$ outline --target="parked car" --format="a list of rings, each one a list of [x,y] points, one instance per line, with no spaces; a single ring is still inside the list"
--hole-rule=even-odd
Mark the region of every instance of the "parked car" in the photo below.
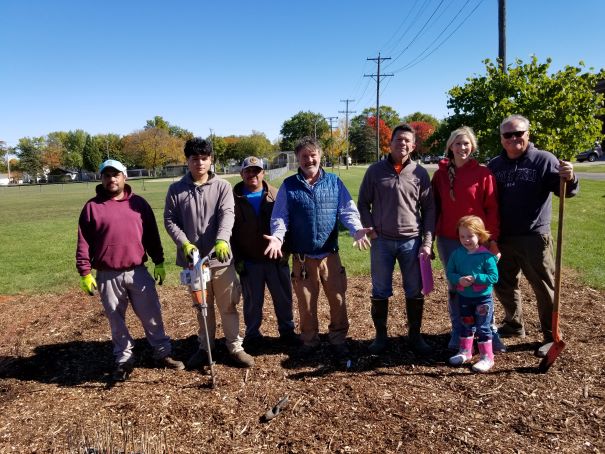
[[[422,158],[422,162],[425,164],[434,164],[439,162],[439,161],[444,158],[442,156],[430,155],[424,155]]]
[[[603,153],[602,148],[600,144],[596,144],[593,149],[587,150],[581,153],[576,156],[576,161],[581,162],[586,161],[593,162],[602,157]]]

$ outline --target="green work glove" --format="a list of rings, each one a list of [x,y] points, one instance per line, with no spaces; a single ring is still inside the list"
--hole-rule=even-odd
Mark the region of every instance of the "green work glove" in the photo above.
[[[153,274],[154,278],[159,285],[162,285],[166,277],[166,272],[164,267],[164,263],[162,262],[163,263],[156,264],[154,268]]]
[[[182,245],[182,249],[185,255],[189,262],[193,262],[193,253],[198,250],[196,246],[190,242],[186,242]]]
[[[236,261],[235,266],[236,272],[240,275],[244,274],[245,272],[245,261],[243,260],[238,260],[240,261]]]
[[[216,256],[219,261],[223,263],[229,260],[231,256],[231,253],[229,245],[225,240],[217,240],[215,244],[215,250]]]
[[[89,273],[90,274],[84,275],[86,276],[81,276],[81,280],[80,285],[83,291],[89,294],[90,295],[94,295],[94,292],[97,288],[97,284],[96,280],[93,275]]]

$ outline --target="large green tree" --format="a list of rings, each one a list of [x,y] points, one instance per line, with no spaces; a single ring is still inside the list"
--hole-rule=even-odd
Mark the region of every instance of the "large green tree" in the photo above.
[[[551,58],[542,63],[534,56],[528,64],[518,60],[504,72],[493,62],[485,60],[486,74],[467,78],[467,84],[456,86],[449,91],[448,108],[454,112],[438,129],[433,137],[443,145],[452,130],[462,125],[472,126],[479,140],[480,158],[498,153],[501,148],[499,136],[499,123],[510,114],[521,114],[528,118],[531,124],[530,140],[538,147],[552,152],[562,159],[569,159],[580,150],[589,148],[600,135],[601,125],[596,116],[605,113],[602,94],[597,94],[594,89],[598,80],[605,78],[605,70],[601,69],[598,73],[585,70],[583,61],[576,66],[568,66],[554,73],[550,72]]]
[[[418,122],[422,122],[427,123],[433,126],[433,129],[435,129],[439,126],[440,122],[437,118],[430,114],[419,112],[415,112],[408,115],[403,118],[403,121],[407,123]]]
[[[379,109],[380,113],[380,120],[383,120],[388,127],[392,130],[396,126],[402,122],[402,121],[397,111],[391,107],[386,105],[382,105]],[[367,118],[376,116],[376,107],[367,108],[362,111],[361,115]]]
[[[372,162],[376,160],[376,150],[375,129],[368,124],[368,118],[364,115],[358,115],[352,119],[348,132],[349,146],[349,153],[354,160],[360,162]]]
[[[118,134],[110,133],[106,134],[98,134],[93,137],[99,150],[103,161],[107,159],[117,159],[127,166],[131,166],[135,163],[128,162],[125,158],[125,156],[122,150],[123,146],[122,139]]]
[[[9,152],[9,148],[6,143],[5,141],[0,141],[0,170],[4,172],[7,168],[7,159]]]
[[[88,135],[83,149],[83,169],[93,172],[97,172],[102,161],[102,155],[97,142],[94,137]]]
[[[281,144],[281,149],[285,151],[291,151],[295,148],[297,141],[306,136],[315,137],[319,140],[329,133],[329,125],[323,115],[317,113],[301,111],[283,123],[280,133],[282,137]]]
[[[193,138],[193,133],[187,130],[176,125],[171,125],[168,121],[164,120],[162,116],[155,116],[153,120],[147,120],[144,130],[155,128],[165,130],[170,136],[177,137],[185,141]]]
[[[17,154],[20,160],[19,164],[21,169],[26,172],[31,176],[35,178],[43,175],[43,165],[42,154],[45,147],[45,141],[44,137],[26,137],[19,139],[17,147]]]
[[[68,169],[83,169],[83,152],[86,140],[89,134],[82,130],[79,129],[74,131],[69,131],[66,136],[65,141],[63,144],[64,148],[64,154],[61,160],[61,164]]]

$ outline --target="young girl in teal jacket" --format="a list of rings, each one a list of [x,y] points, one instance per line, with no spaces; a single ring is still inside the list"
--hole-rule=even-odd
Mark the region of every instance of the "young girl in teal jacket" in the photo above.
[[[480,359],[472,368],[475,372],[486,372],[492,368],[494,363],[493,358],[491,322],[494,308],[492,296],[493,285],[498,281],[497,258],[483,245],[488,241],[490,234],[485,228],[483,221],[477,216],[470,215],[462,217],[458,222],[457,229],[461,246],[453,252],[448,261],[446,273],[448,281],[456,288],[461,321],[463,328],[460,338],[459,352],[448,361],[453,365],[461,365],[472,361],[474,330],[477,334]]]

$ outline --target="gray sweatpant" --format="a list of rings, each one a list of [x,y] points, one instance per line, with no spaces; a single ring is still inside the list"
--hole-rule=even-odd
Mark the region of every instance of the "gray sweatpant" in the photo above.
[[[159,359],[171,354],[171,345],[170,338],[165,334],[158,295],[155,286],[155,282],[143,264],[131,270],[123,271],[106,270],[97,272],[96,278],[103,306],[110,325],[113,347],[113,352],[116,363],[123,363],[131,360],[134,341],[128,330],[125,318],[126,310],[129,299],[134,312],[141,322],[147,339],[154,351],[154,358]]]

